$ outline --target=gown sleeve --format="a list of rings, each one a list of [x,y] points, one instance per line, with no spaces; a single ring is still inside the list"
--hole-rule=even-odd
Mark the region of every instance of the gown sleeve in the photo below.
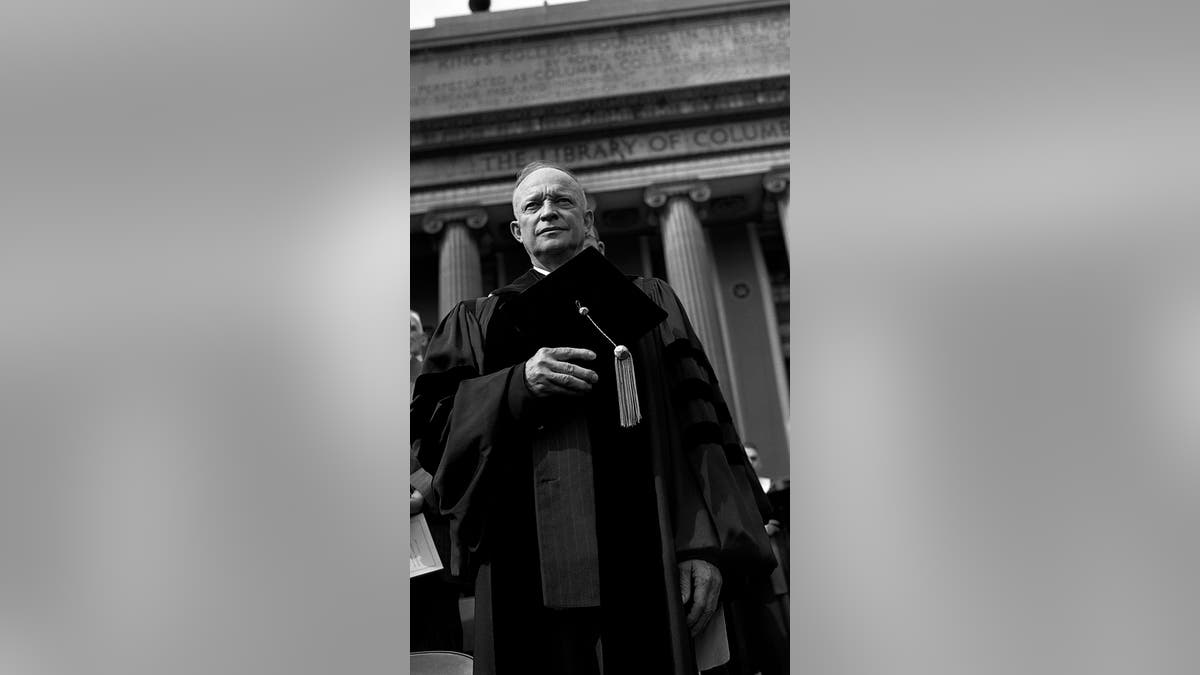
[[[496,455],[507,430],[516,423],[510,398],[519,403],[526,392],[520,363],[487,373],[484,355],[484,328],[477,313],[485,300],[460,302],[442,321],[431,338],[422,371],[415,382],[410,409],[412,451],[421,467],[433,475],[431,500],[449,520],[452,545],[450,569],[453,575],[465,574],[467,553],[477,550],[483,538],[483,520],[474,505],[487,504],[487,491],[493,488],[488,477],[496,471]]]
[[[672,449],[674,470],[670,471],[672,491],[671,506],[677,559],[701,558],[715,562],[725,571],[751,573],[768,571],[776,564],[763,526],[772,512],[748,460],[712,367],[678,297],[665,282],[651,278],[643,289],[669,314],[656,330],[662,350],[661,365],[674,436],[664,440]]]

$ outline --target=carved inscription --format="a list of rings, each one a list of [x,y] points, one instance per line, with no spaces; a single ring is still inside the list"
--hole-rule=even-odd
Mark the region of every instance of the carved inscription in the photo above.
[[[786,9],[713,18],[684,20],[634,27],[623,27],[549,38],[412,52],[411,59],[411,117],[415,119],[562,102],[573,100],[786,75],[789,71],[789,16]]]
[[[528,162],[538,159],[549,160],[576,168],[589,168],[629,162],[785,144],[789,142],[789,119],[785,115],[770,118],[681,128],[659,132],[619,135],[601,139],[534,144],[524,147],[413,160],[411,164],[411,185],[418,187],[513,175]]]

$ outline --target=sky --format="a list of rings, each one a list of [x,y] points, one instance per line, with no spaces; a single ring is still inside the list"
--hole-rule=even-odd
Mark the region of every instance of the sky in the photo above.
[[[467,0],[410,0],[410,29],[426,28],[433,27],[435,18],[466,15],[470,13]],[[565,2],[577,0],[519,0],[492,0],[490,11],[500,11],[539,6],[545,4],[564,4]]]

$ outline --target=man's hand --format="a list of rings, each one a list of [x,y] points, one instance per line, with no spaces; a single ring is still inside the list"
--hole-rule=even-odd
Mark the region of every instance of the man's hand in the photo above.
[[[698,635],[708,623],[718,606],[719,595],[722,584],[722,577],[717,567],[703,560],[695,559],[679,563],[680,590],[684,607],[687,612],[686,621],[693,637]]]
[[[598,380],[598,375],[592,370],[567,362],[568,359],[594,360],[597,355],[590,350],[566,347],[541,348],[525,362],[524,374],[526,386],[536,397],[545,397],[555,395],[564,395],[579,396],[591,390],[592,384]]]
[[[420,491],[411,488],[410,497],[410,516],[420,513],[424,504],[424,497]]]

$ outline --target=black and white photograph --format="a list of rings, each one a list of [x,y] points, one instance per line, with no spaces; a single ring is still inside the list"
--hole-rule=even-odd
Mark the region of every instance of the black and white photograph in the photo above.
[[[782,675],[788,672],[789,268],[787,237],[790,123],[790,11],[787,2],[581,2],[513,8],[414,3],[411,11],[462,12],[410,30],[410,186],[412,349],[412,529],[432,532],[443,567],[410,578],[413,671],[456,659],[473,673],[712,673]]]

